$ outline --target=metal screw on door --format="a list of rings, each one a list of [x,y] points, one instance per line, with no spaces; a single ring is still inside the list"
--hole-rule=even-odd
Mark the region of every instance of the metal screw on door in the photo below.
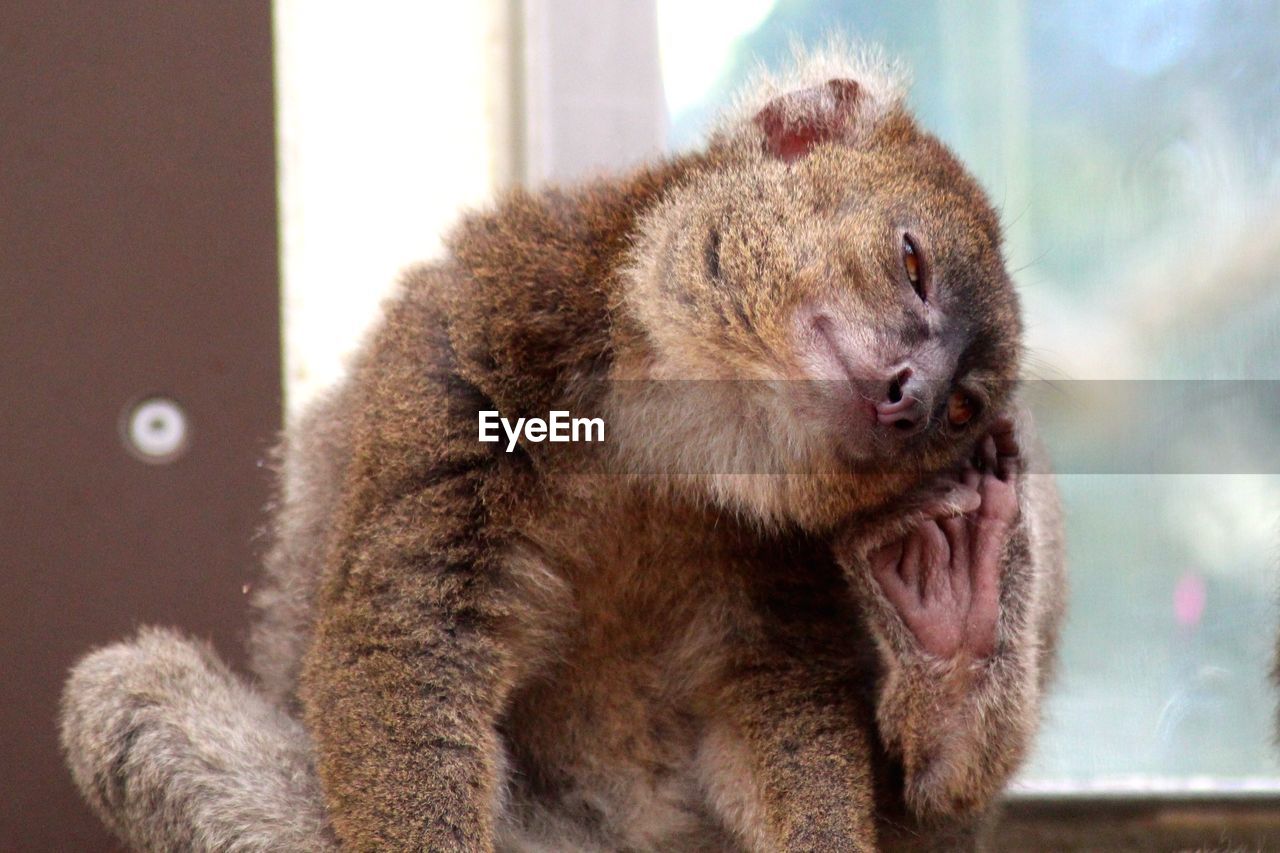
[[[189,432],[187,415],[179,403],[166,397],[149,397],[136,403],[126,413],[123,423],[123,435],[126,447],[130,452],[142,461],[152,464],[162,464],[172,462],[183,454],[188,446]]]

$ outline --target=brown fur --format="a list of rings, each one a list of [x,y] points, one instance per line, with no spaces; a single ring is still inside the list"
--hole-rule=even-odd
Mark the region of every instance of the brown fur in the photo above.
[[[581,189],[513,193],[490,212],[473,215],[452,235],[449,260],[410,276],[353,380],[352,453],[300,689],[335,830],[354,849],[464,850],[578,843],[606,849],[848,849],[873,847],[879,837],[965,837],[1023,756],[1036,721],[1041,678],[1053,625],[1055,564],[1029,551],[1034,532],[1022,531],[1010,553],[999,652],[960,693],[949,692],[948,663],[926,660],[879,611],[854,559],[837,566],[829,542],[836,527],[960,458],[971,444],[943,435],[881,473],[850,475],[821,445],[797,440],[772,458],[789,474],[719,476],[717,443],[777,451],[749,425],[774,402],[743,395],[703,421],[681,401],[698,434],[664,431],[674,411],[658,389],[641,401],[612,397],[603,379],[788,379],[788,318],[806,299],[835,299],[881,321],[886,338],[898,335],[894,291],[876,282],[895,244],[875,239],[902,209],[928,225],[938,264],[969,290],[967,321],[976,329],[993,410],[1003,406],[1016,371],[1020,330],[1016,303],[1000,263],[998,224],[981,192],[944,149],[894,106],[853,145],[824,144],[793,165],[765,156],[751,128],[720,135],[706,151]],[[526,444],[513,455],[475,440],[475,410],[493,408],[510,417],[584,405],[602,406],[623,437],[604,448]],[[626,475],[626,466],[662,453],[708,454],[707,471]],[[706,278],[703,240],[716,227],[728,286]]]
[[[302,708],[306,737],[279,711],[238,714],[245,687],[174,639],[161,656],[132,646],[100,651],[79,666],[68,693],[63,735],[78,780],[112,779],[128,797],[87,796],[127,840],[152,848],[227,835],[237,810],[256,820],[227,784],[216,832],[189,825],[190,808],[138,820],[146,800],[208,798],[207,767],[181,792],[181,730],[194,731],[168,683],[206,685],[201,755],[266,719],[283,734],[271,751],[228,752],[223,778],[250,767],[278,813],[306,780],[270,777],[271,754],[314,755],[330,824],[315,829],[315,846],[370,850],[867,850],[885,846],[948,850],[974,846],[996,796],[1026,753],[1036,725],[1063,600],[1060,527],[1052,484],[1043,469],[1017,480],[1018,519],[1002,553],[995,652],[946,660],[925,652],[872,577],[867,555],[962,498],[940,474],[968,457],[1000,411],[1012,411],[1022,332],[1017,300],[1001,260],[999,223],[980,189],[942,145],[916,127],[890,84],[855,74],[833,87],[816,61],[796,93],[762,84],[759,100],[715,133],[706,149],[585,187],[514,192],[456,228],[445,261],[409,273],[350,377],[289,435],[267,583],[255,595],[264,619],[253,635],[254,664],[271,699]],[[873,431],[846,434],[827,408],[834,390],[847,396],[914,351],[964,376],[986,405],[963,427],[934,424],[908,441]],[[480,444],[475,433],[480,408],[512,418],[562,409],[606,417],[605,444]],[[919,236],[943,292],[925,315],[901,277],[901,228]],[[860,361],[829,381],[814,381],[815,328],[831,315]],[[117,730],[164,732],[163,751],[143,755]],[[124,665],[135,692],[112,705],[108,685]],[[111,727],[93,726],[89,707],[114,707]],[[128,787],[115,768],[138,766],[145,786]],[[1035,444],[1029,420],[1019,415],[1022,448]]]

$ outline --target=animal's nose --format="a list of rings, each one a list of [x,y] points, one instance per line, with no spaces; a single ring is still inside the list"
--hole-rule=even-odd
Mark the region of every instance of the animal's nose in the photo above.
[[[915,376],[910,368],[902,368],[889,382],[885,389],[883,398],[876,406],[878,423],[901,435],[912,435],[922,430],[927,425],[930,409],[930,391],[927,383]]]

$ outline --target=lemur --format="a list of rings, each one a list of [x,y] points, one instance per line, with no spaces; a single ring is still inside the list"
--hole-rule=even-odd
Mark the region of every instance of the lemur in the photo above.
[[[811,55],[789,77],[758,80],[698,149],[578,186],[513,190],[456,225],[442,260],[409,271],[348,376],[285,435],[274,537],[251,643],[255,682],[243,681],[200,645],[158,628],[92,654],[75,667],[63,700],[62,736],[77,784],[110,827],[138,849],[528,851],[831,851],[971,847],[1035,734],[1064,601],[1060,513],[1051,479],[1015,390],[1023,341],[1019,302],[1003,260],[998,214],[956,158],[909,115],[898,80],[879,65]],[[475,413],[490,410],[514,417],[559,410],[599,412],[609,432],[602,443],[480,443]]]

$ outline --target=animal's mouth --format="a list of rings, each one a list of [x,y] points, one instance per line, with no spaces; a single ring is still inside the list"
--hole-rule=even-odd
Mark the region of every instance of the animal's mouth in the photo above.
[[[877,419],[876,402],[867,392],[868,380],[860,372],[849,355],[837,340],[834,321],[829,315],[818,313],[809,321],[814,334],[832,365],[838,368],[839,379],[828,380],[833,385],[845,385],[846,398],[840,402],[840,408],[850,414],[855,424],[873,426]]]
[[[829,356],[843,371],[846,377],[853,383],[855,374],[846,354],[835,339],[834,322],[830,316],[825,314],[816,314],[811,321],[811,325],[817,336],[824,346]]]

